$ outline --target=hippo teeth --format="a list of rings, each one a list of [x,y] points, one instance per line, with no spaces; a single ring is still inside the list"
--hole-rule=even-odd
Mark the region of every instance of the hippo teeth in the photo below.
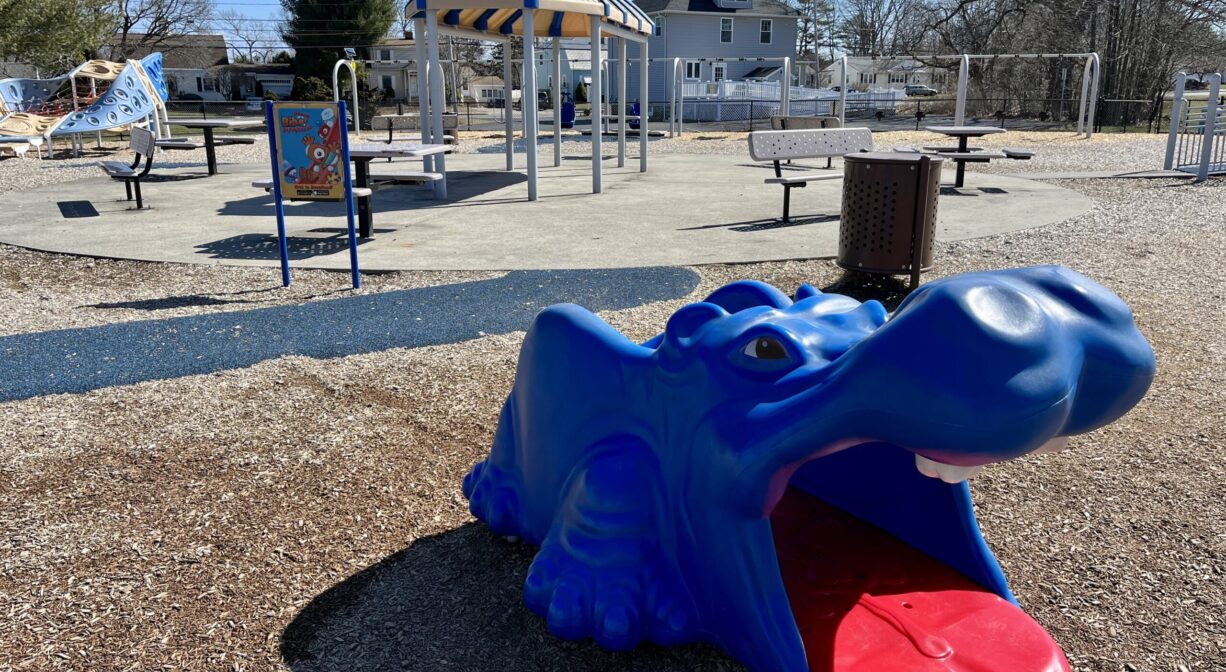
[[[982,471],[983,465],[967,467],[947,464],[931,460],[916,453],[915,458],[917,470],[922,474],[929,477],[939,479],[947,483],[954,484],[969,479]]]

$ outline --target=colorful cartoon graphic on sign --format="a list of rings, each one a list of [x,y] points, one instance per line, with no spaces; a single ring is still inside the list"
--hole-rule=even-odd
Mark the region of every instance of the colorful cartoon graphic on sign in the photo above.
[[[338,126],[338,105],[334,103],[295,103],[291,104],[278,104],[274,106],[276,142],[279,151],[278,172],[283,197],[295,200],[341,200],[345,198],[344,184],[345,166],[342,160],[341,136],[344,127]]]

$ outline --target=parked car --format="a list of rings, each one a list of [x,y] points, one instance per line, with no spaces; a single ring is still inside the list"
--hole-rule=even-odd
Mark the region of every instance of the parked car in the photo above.
[[[547,89],[538,90],[537,104],[538,110],[552,109],[553,105],[552,106],[551,92]],[[522,108],[521,101],[517,99],[514,103],[514,109],[518,110]]]
[[[928,86],[924,85],[913,84],[905,86],[905,94],[910,97],[921,97],[934,96],[938,94],[938,91]]]

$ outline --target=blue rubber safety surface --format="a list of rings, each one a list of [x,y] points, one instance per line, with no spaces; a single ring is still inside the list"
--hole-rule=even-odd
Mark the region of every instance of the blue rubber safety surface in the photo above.
[[[401,347],[417,347],[458,342],[481,336],[527,329],[537,312],[554,303],[577,303],[595,311],[624,309],[647,303],[684,297],[698,285],[698,275],[685,268],[652,267],[602,270],[517,271],[495,279],[388,292],[252,310],[123,323],[94,327],[15,335],[0,338],[0,402],[50,394],[83,392],[100,388],[240,368],[285,355],[302,355],[320,358],[339,357]]]

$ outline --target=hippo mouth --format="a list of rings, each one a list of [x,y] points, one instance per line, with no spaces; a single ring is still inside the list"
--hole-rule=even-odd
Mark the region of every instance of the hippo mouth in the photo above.
[[[790,606],[812,672],[883,670],[898,672],[974,671],[1053,672],[1069,670],[1064,654],[1047,632],[1016,605],[993,556],[980,535],[970,504],[969,487],[959,478],[977,469],[944,465],[887,444],[865,444],[813,460],[797,469],[770,517],[775,553]],[[863,482],[866,472],[875,475],[872,483]]]

